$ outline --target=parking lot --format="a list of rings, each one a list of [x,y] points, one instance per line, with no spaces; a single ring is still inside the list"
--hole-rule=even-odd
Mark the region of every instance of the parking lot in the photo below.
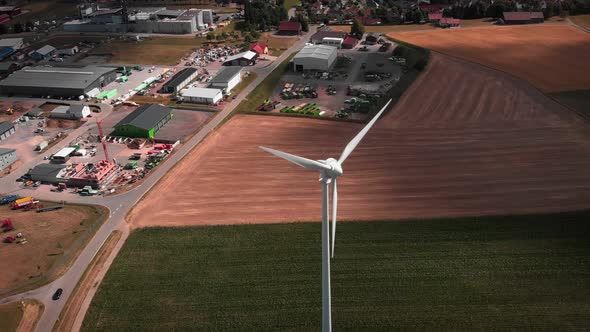
[[[317,104],[322,116],[333,117],[338,115],[343,109],[347,109],[353,106],[355,101],[365,101],[358,97],[353,98],[349,93],[349,88],[355,91],[362,91],[368,94],[381,95],[395,84],[402,74],[402,67],[389,59],[394,48],[390,47],[386,52],[379,51],[380,45],[360,45],[353,49],[338,49],[338,57],[329,74],[318,72],[297,73],[289,71],[284,74],[272,95],[271,100],[280,101],[281,106],[271,111],[278,112],[285,107],[296,107],[308,104]],[[293,86],[292,90],[302,90],[308,88],[317,92],[317,98],[307,97],[287,99],[283,93],[286,86]],[[362,112],[364,107],[358,106],[354,112],[350,112],[346,117],[353,119],[363,119],[367,116]],[[366,47],[366,51],[359,51],[362,47]],[[329,88],[333,89],[331,94],[327,93]]]

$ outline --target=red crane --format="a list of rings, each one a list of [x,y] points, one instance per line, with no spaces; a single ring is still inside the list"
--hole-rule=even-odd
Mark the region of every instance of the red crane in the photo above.
[[[110,161],[108,153],[106,140],[104,134],[102,126],[102,122],[97,120],[98,121],[96,121],[99,132],[99,136],[101,143],[102,141],[103,150],[105,155],[105,159],[106,161]]]

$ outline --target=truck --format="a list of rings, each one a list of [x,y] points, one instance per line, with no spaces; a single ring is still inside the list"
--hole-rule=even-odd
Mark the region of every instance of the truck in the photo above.
[[[41,151],[47,147],[49,143],[47,142],[49,141],[43,141],[39,143],[36,148],[36,151]]]
[[[13,202],[11,206],[13,210],[14,209],[29,208],[35,206],[38,202],[38,200],[36,200],[32,197],[28,196],[30,197],[26,197],[18,199]]]
[[[124,167],[124,169],[129,170],[133,169],[137,167],[138,163],[137,161],[132,161],[134,162],[128,162]]]
[[[94,189],[90,186],[86,186],[82,188],[83,189],[79,191],[79,194],[82,196],[90,196],[94,195],[98,193],[98,191]]]
[[[1,198],[0,201],[0,205],[3,205],[11,203],[20,198],[20,196],[18,195],[9,195],[11,196],[6,196]]]

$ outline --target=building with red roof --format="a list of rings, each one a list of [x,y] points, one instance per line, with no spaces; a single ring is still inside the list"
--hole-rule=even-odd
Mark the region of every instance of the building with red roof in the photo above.
[[[461,20],[460,19],[448,18],[444,18],[444,17],[440,19],[438,24],[442,27],[459,27],[461,22]]]
[[[440,21],[443,17],[443,14],[441,13],[428,13],[428,20],[431,22],[436,22]]]
[[[249,50],[254,52],[258,54],[259,55],[264,54],[268,54],[269,52],[268,45],[265,43],[261,42],[257,42],[255,43],[250,45],[250,46]]]
[[[503,19],[505,24],[521,24],[540,23],[544,23],[544,17],[542,12],[503,12]]]
[[[382,23],[380,18],[370,18],[364,17],[366,18],[362,18],[358,19],[364,24],[362,25],[369,25],[367,26],[374,25],[378,25]]]
[[[297,35],[301,34],[301,24],[298,22],[292,22],[284,21],[279,23],[278,34],[283,35]]]
[[[342,47],[346,49],[351,49],[355,47],[358,44],[359,40],[353,37],[349,36],[343,41]]]

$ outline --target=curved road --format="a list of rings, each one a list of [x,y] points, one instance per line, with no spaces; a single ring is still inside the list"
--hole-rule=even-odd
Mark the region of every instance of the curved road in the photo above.
[[[110,211],[110,216],[100,228],[79,255],[66,273],[55,281],[36,289],[0,299],[0,304],[28,298],[37,299],[45,305],[45,309],[36,328],[38,332],[51,331],[70,295],[88,266],[96,254],[113,230],[121,229],[124,233],[120,241],[125,240],[129,230],[124,218],[132,207],[173,167],[233,112],[236,106],[253,90],[284,60],[294,51],[300,50],[305,44],[309,36],[317,29],[310,27],[310,31],[305,35],[294,45],[280,56],[269,66],[254,69],[258,77],[245,89],[241,93],[239,97],[232,101],[210,121],[194,136],[184,144],[137,187],[125,193],[104,197],[85,197],[74,195],[68,197],[67,202],[99,204],[106,206]],[[25,172],[16,171],[0,179],[0,186],[4,192],[17,193],[23,196],[29,195],[48,200],[64,200],[63,193],[39,192],[22,188],[15,180]],[[68,137],[46,152],[54,153],[90,128],[95,125],[94,121],[85,124],[68,135]],[[18,168],[23,171],[42,161],[42,155]],[[109,105],[99,104],[103,110],[97,117],[104,118],[111,113],[112,109]],[[57,301],[52,301],[51,297],[57,288],[63,288],[63,293],[61,299]],[[78,314],[84,315],[85,311]]]

